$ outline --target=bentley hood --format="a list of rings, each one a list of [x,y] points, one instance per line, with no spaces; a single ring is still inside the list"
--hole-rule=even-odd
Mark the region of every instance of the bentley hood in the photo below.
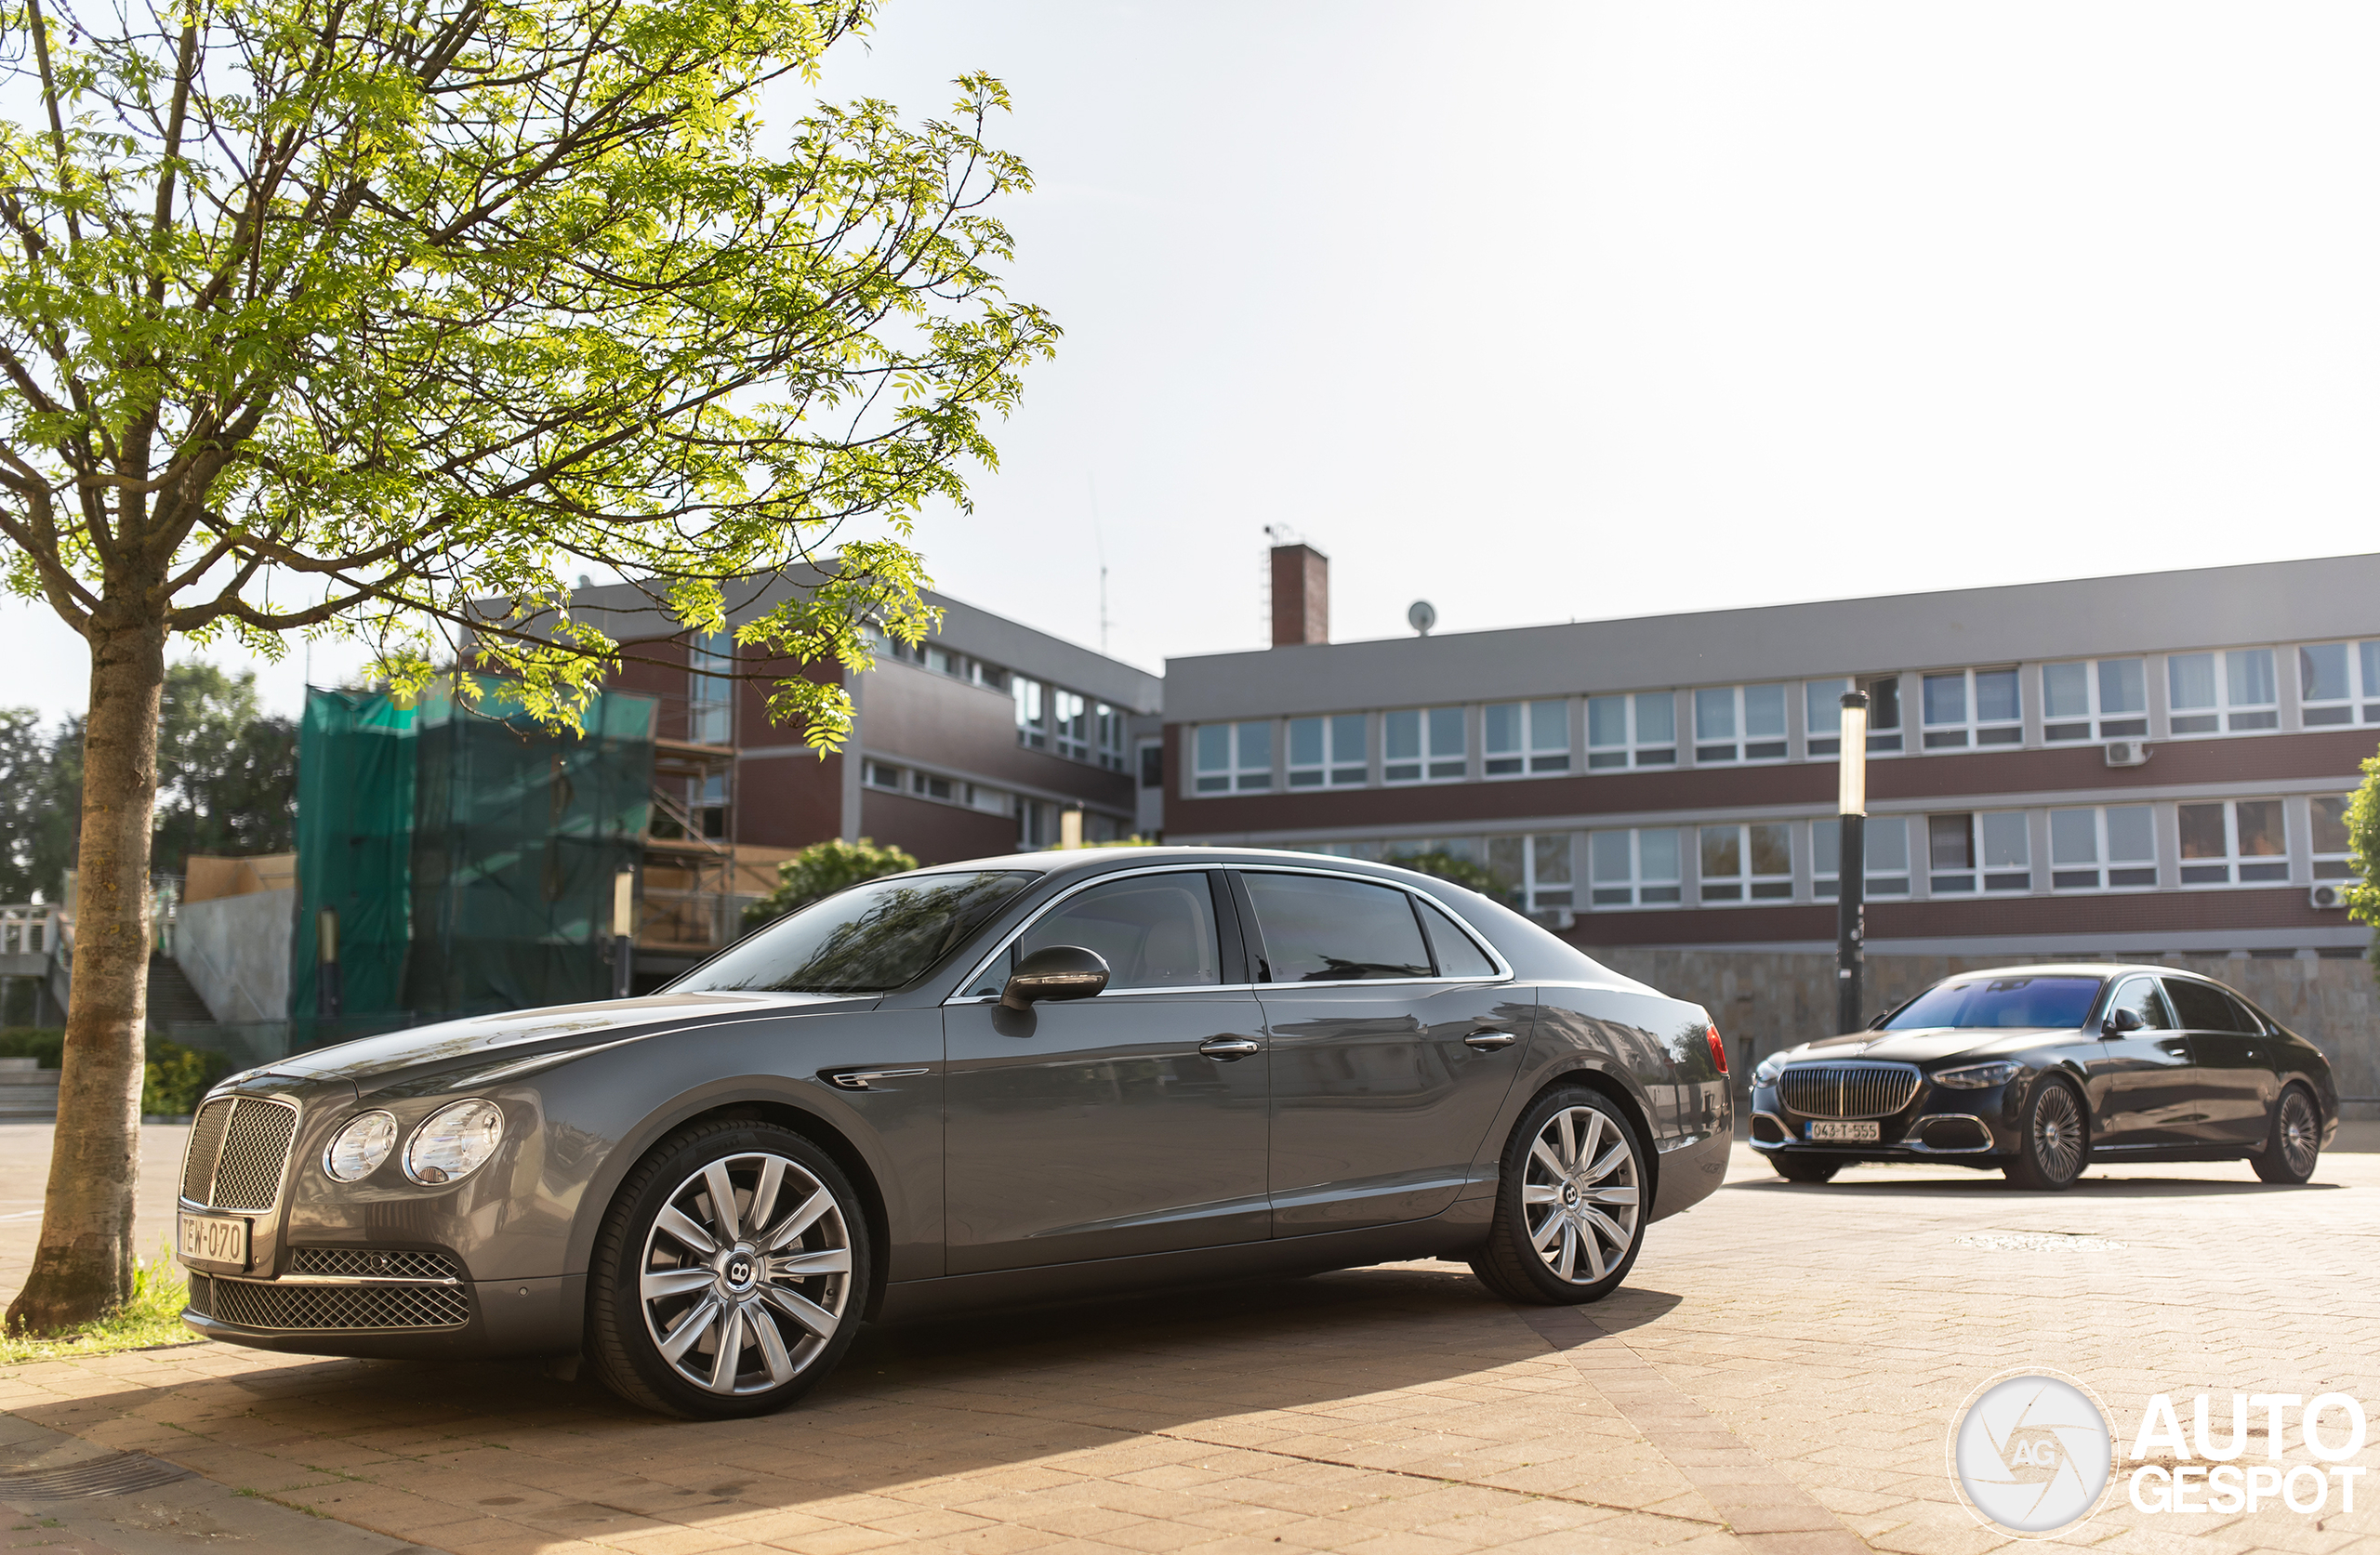
[[[364,1088],[402,1072],[471,1065],[477,1061],[566,1053],[721,1020],[772,1011],[802,1012],[869,1008],[876,998],[807,994],[687,993],[540,1008],[456,1020],[364,1038],[284,1058],[268,1066],[274,1076],[354,1083]]]

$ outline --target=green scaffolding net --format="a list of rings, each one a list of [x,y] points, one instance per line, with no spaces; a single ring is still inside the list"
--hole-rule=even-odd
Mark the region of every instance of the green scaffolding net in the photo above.
[[[385,694],[311,691],[299,746],[298,917],[292,983],[292,1021],[306,1027],[319,1011],[318,922],[322,907],[337,908],[341,1020],[310,1034],[322,1041],[373,1027],[606,997],[612,982],[607,957],[615,876],[636,865],[651,807],[654,703],[649,698],[607,692],[588,709],[582,733],[552,733],[527,718],[502,681],[483,680],[479,706],[465,708],[443,681],[404,708]]]

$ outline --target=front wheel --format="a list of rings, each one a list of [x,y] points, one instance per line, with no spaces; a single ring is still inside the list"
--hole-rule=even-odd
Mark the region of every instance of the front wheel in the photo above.
[[[855,1336],[869,1272],[869,1232],[853,1188],[830,1157],[805,1138],[764,1123],[729,1121],[694,1126],[667,1140],[628,1174],[598,1235],[589,1289],[590,1356],[606,1385],[634,1403],[685,1417],[734,1417],[762,1414],[787,1404],[831,1371]]]
[[[2060,1192],[2069,1189],[2082,1174],[2087,1160],[2087,1135],[2081,1102],[2071,1087],[2052,1077],[2041,1080],[2024,1107],[2018,1154],[2003,1168],[2010,1186],[2031,1191]]]
[[[2249,1159],[2259,1179],[2268,1183],[2294,1185],[2307,1182],[2314,1169],[2320,1150],[2320,1129],[2319,1114],[2311,1099],[2304,1089],[2293,1085],[2282,1092],[2264,1151]]]
[[[1578,1304],[1599,1299],[1620,1286],[1639,1253],[1650,1206],[1649,1153],[1620,1107],[1598,1091],[1567,1086],[1549,1092],[1527,1109],[1505,1149],[1488,1245],[1470,1265],[1485,1285],[1506,1299],[1540,1304]]]

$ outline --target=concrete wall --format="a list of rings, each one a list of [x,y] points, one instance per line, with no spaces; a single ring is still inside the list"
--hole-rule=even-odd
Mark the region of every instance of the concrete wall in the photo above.
[[[1705,1007],[1727,1042],[1732,1073],[1740,1089],[1752,1061],[1835,1030],[1835,975],[1831,955],[1585,946],[1587,953],[1612,969]],[[2215,978],[2241,992],[2287,1027],[2318,1045],[2332,1061],[2341,1097],[2364,1097],[2363,1104],[2342,1104],[2345,1117],[2380,1117],[2380,981],[2362,960],[2175,956],[2162,963]],[[1865,984],[1870,1011],[1888,1009],[1938,979],[1958,971],[2046,959],[2043,957],[1969,957],[1893,955],[1868,959]]]
[[[175,958],[218,1021],[231,1022],[278,1021],[287,1019],[296,890],[285,888],[182,904],[176,927]]]

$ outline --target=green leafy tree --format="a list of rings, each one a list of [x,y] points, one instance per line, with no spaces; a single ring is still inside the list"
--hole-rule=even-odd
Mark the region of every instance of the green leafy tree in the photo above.
[[[162,694],[152,869],[166,874],[183,873],[189,854],[246,854],[285,851],[293,845],[297,730],[292,720],[264,716],[258,701],[252,670],[232,675],[201,661],[171,665]]]
[[[918,859],[896,847],[876,844],[867,837],[850,843],[836,838],[810,845],[778,864],[779,884],[769,895],[745,907],[743,922],[747,933],[856,883],[919,868]]]
[[[33,708],[0,708],[0,903],[20,903],[31,901],[39,884],[34,853],[35,836],[42,812],[51,752],[42,729],[39,713]]]
[[[2350,848],[2349,867],[2354,877],[2343,887],[2352,920],[2369,925],[2380,925],[2380,755],[2362,762],[2363,781],[2350,800],[2346,818]],[[2366,956],[2380,971],[2380,935],[2374,935]]]
[[[867,25],[875,0],[197,0],[81,13],[51,0],[0,0],[10,42],[0,67],[29,118],[0,135],[0,582],[49,604],[88,644],[75,969],[55,1148],[37,1252],[7,1325],[48,1333],[105,1313],[128,1292],[160,697],[171,639],[234,640],[271,655],[290,631],[358,635],[399,692],[419,690],[446,653],[511,679],[531,712],[567,725],[619,657],[614,642],[570,613],[565,580],[590,567],[633,579],[686,628],[724,630],[726,586],[800,561],[837,562],[734,636],[797,671],[774,683],[772,708],[816,745],[838,744],[851,718],[840,679],[800,666],[866,666],[865,618],[911,641],[933,623],[910,526],[926,501],[965,502],[964,466],[994,458],[988,426],[1018,400],[1023,367],[1055,343],[1047,316],[1005,296],[996,271],[1013,253],[992,203],[1029,185],[1025,167],[982,138],[1007,97],[990,77],[962,78],[952,112],[910,126],[881,100],[820,105],[764,127],[760,94],[814,78],[826,49]]]

